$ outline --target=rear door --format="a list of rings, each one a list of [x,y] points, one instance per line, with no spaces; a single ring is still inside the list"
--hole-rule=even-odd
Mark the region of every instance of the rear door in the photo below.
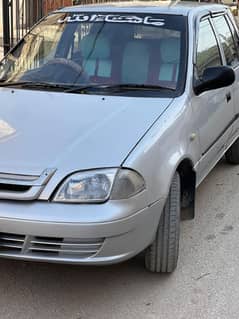
[[[238,38],[233,30],[233,26],[230,20],[228,15],[226,13],[218,15],[212,17],[213,24],[221,46],[223,52],[224,58],[224,65],[231,67],[234,71],[236,76],[236,80],[230,89],[228,88],[227,94],[231,94],[230,95],[233,101],[234,107],[233,129],[231,134],[228,139],[225,146],[228,148],[234,139],[237,134],[238,136],[238,130],[239,126],[238,124],[239,108],[239,104],[238,100],[239,96],[239,69],[238,46]]]
[[[201,151],[201,158],[198,169],[198,182],[206,176],[213,166],[214,166],[225,151],[225,146],[232,133],[232,125],[235,114],[234,109],[232,87],[227,87],[204,92],[198,96],[196,96],[192,99],[193,103],[192,104],[195,116],[195,123],[197,131],[199,135]],[[220,42],[210,16],[207,16],[202,18],[198,25],[197,34],[197,39],[196,58],[194,72],[194,80],[200,79],[204,71],[208,67],[219,66],[225,64],[225,59]]]

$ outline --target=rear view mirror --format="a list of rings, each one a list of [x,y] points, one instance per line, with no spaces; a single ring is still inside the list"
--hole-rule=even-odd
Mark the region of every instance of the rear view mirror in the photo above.
[[[235,74],[232,68],[225,66],[219,66],[217,67],[210,67],[205,69],[202,76],[200,80],[197,80],[194,86],[194,91],[196,95],[198,95],[205,91],[213,90],[216,89],[228,86],[234,83],[235,79]]]

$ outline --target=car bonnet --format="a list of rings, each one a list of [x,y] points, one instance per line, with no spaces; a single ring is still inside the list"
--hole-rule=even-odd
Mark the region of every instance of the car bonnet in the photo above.
[[[151,126],[168,106],[172,100],[171,98],[149,98],[89,95],[49,92],[2,88],[0,92],[1,99],[0,116],[0,172],[19,174],[29,174],[40,175],[46,168],[55,168],[61,171],[63,175],[76,171],[102,167],[118,167]]]

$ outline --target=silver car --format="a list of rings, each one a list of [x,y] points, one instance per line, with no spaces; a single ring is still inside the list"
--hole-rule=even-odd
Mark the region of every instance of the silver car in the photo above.
[[[186,4],[149,6],[142,2],[140,5],[84,6],[64,8],[49,15],[33,28],[1,62],[0,75],[0,257],[29,260],[89,265],[112,264],[126,260],[145,250],[145,267],[152,272],[172,272],[177,264],[179,245],[179,230],[180,218],[194,218],[195,189],[225,153],[228,162],[239,164],[239,88],[238,84],[239,68],[239,37],[237,28],[227,7],[220,5],[198,5]]]

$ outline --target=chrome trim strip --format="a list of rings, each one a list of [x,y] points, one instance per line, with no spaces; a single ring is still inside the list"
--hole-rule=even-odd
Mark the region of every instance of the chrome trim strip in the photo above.
[[[18,185],[23,186],[41,186],[46,184],[55,172],[57,170],[54,168],[50,169],[48,169],[44,170],[42,174],[40,176],[22,175],[16,175],[10,174],[0,173],[0,184]]]
[[[40,194],[43,190],[44,186],[34,186],[36,187],[31,187],[28,191],[22,192],[16,192],[4,191],[0,191],[0,199],[20,200],[24,201],[27,200],[33,200],[38,198]]]
[[[0,179],[15,180],[20,180],[33,181],[39,178],[39,176],[26,175],[14,174],[0,173]]]
[[[29,176],[22,175],[4,174],[0,174],[0,184],[12,185],[19,186],[29,186],[29,189],[25,191],[21,192],[22,191],[15,191],[0,190],[0,199],[17,200],[25,201],[28,200],[32,200],[37,199],[43,190],[45,185],[46,185],[49,180],[53,175],[57,169],[53,168],[55,169],[48,169],[44,170],[42,174],[36,179],[33,180],[33,176],[29,175]]]
[[[86,254],[86,255],[93,254],[97,253],[97,249],[88,250],[81,250],[67,249],[55,248],[37,247],[29,247],[28,249],[31,253],[31,251],[36,252],[40,251],[41,252],[48,252],[63,253]],[[8,246],[8,247],[12,248],[9,246]]]
[[[51,241],[53,242],[47,241],[42,241],[35,240],[31,241],[31,244],[42,245],[60,246],[65,247],[73,247],[80,248],[97,247],[102,245],[103,241],[98,243],[92,243],[88,244],[84,243],[71,243],[61,242],[57,242]]]

